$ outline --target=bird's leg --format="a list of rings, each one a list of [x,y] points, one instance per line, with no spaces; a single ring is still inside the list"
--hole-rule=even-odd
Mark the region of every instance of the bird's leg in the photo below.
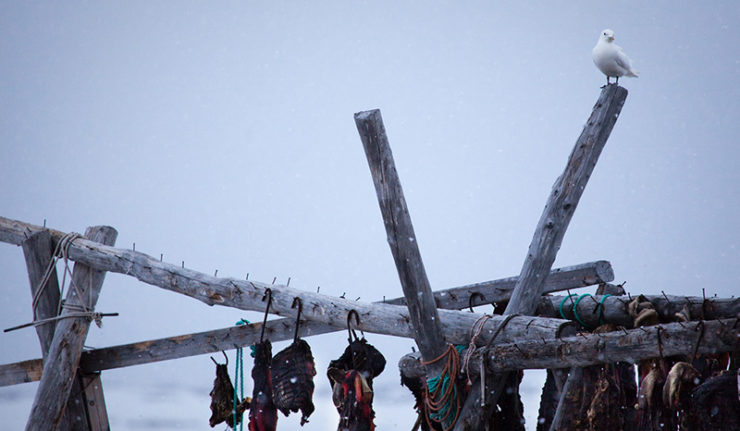
[[[605,76],[607,77],[607,85],[611,84],[610,83],[610,77],[609,75]]]
[[[616,78],[616,83],[618,86],[618,81],[619,77],[618,75]]]

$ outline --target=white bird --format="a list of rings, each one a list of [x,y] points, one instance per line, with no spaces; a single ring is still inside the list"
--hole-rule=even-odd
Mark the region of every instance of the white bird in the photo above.
[[[638,77],[638,72],[633,69],[630,58],[624,52],[621,47],[614,43],[614,32],[608,28],[602,31],[596,44],[592,51],[593,60],[598,69],[607,76],[607,85],[610,84],[609,77],[616,77],[616,84],[620,76]]]

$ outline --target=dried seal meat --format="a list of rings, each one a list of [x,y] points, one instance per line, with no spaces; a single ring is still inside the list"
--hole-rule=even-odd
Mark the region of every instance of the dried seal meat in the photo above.
[[[384,370],[386,361],[382,354],[373,346],[368,343],[365,338],[359,339],[354,331],[350,329],[350,321],[353,314],[359,326],[359,316],[355,310],[351,310],[348,315],[347,322],[349,337],[349,344],[339,359],[331,361],[327,374],[333,389],[333,401],[340,416],[338,431],[372,431],[375,427],[373,421],[375,414],[372,408],[373,393],[372,388],[372,380]]]
[[[228,373],[228,358],[226,364],[220,364],[211,358],[216,365],[216,375],[213,388],[210,393],[211,401],[210,407],[212,414],[209,420],[210,427],[214,427],[220,423],[225,422],[231,427],[241,422],[242,414],[250,405],[250,400],[248,397],[240,403],[237,399],[236,416],[234,419],[234,388]]]
[[[275,355],[272,362],[273,400],[276,407],[286,416],[291,412],[296,412],[300,409],[302,413],[301,425],[305,424],[315,408],[312,402],[314,387],[313,378],[316,374],[313,356],[309,345],[303,340],[298,338],[298,324],[302,307],[299,298],[295,298],[292,307],[298,306],[299,310],[293,344]]]
[[[373,422],[375,415],[372,408],[373,392],[367,381],[360,371],[354,370],[347,371],[336,368],[329,368],[328,372],[330,379],[334,381],[333,392],[333,401],[340,415],[340,421],[338,427],[338,431],[372,431],[376,428]]]
[[[253,346],[253,350],[254,364],[251,373],[254,382],[252,402],[249,415],[249,422],[248,427],[249,431],[275,431],[277,423],[277,409],[273,402],[273,393],[271,365],[272,360],[271,345],[270,341],[264,339],[264,335],[268,314],[272,301],[272,292],[270,288],[267,288],[262,300],[267,302],[260,335],[260,342]]]
[[[349,344],[341,356],[337,359],[330,362],[329,368],[335,368],[347,371],[354,370],[360,372],[372,389],[372,379],[382,373],[386,364],[385,358],[375,347],[368,343],[364,336],[360,339],[354,331],[350,329],[350,321],[353,313],[359,325],[359,317],[355,310],[351,310],[347,317],[348,337]],[[330,383],[333,383],[334,379],[329,375]]]
[[[249,415],[249,422],[248,427],[249,431],[275,431],[277,423],[277,409],[273,402],[273,394],[271,370],[270,369],[272,357],[271,350],[271,344],[269,340],[258,343],[254,346],[254,365],[251,373],[254,383],[253,393]]]

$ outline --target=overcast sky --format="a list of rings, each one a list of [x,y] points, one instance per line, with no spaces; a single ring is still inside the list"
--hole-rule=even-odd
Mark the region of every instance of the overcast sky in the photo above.
[[[381,109],[431,285],[439,289],[519,274],[533,232],[553,182],[560,173],[606,79],[592,64],[591,51],[601,30],[611,28],[641,77],[620,81],[630,94],[570,225],[555,265],[564,266],[606,258],[631,293],[697,295],[736,295],[740,278],[738,132],[740,59],[739,2],[539,2],[272,2],[0,3],[0,215],[65,231],[83,232],[88,225],[107,224],[119,230],[116,246],[135,249],[209,274],[281,282],[292,276],[291,286],[370,301],[402,294],[388,246],[369,171],[353,119],[355,111]],[[117,430],[168,429],[207,430],[209,397],[215,368],[206,355],[192,358],[103,372],[103,381],[111,426]],[[259,314],[206,305],[118,274],[107,275],[97,310],[121,314],[91,328],[86,345],[100,347],[230,326],[240,318],[259,320]],[[368,334],[368,340],[382,350],[390,365],[376,382],[375,407],[379,429],[409,429],[414,420],[411,395],[399,383],[396,361],[413,346],[411,340]],[[21,248],[0,243],[0,327],[5,328],[31,320],[31,301]],[[317,363],[316,412],[304,429],[325,430],[337,423],[324,373],[329,361],[342,354],[344,333],[309,338]],[[0,415],[10,429],[20,429],[26,421],[37,383],[0,388]],[[0,335],[0,364],[41,356],[32,328]],[[528,373],[523,387],[530,430],[536,413],[541,373]],[[281,428],[297,428],[298,418],[280,416]]]

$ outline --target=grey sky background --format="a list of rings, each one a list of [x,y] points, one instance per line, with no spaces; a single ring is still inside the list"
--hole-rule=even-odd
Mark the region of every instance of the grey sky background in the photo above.
[[[564,266],[600,259],[611,260],[617,278],[631,293],[702,295],[736,296],[740,279],[738,132],[740,57],[740,5],[736,2],[359,2],[148,2],[57,4],[0,2],[0,215],[65,231],[83,232],[87,225],[108,224],[120,231],[116,246],[135,249],[206,273],[284,283],[291,276],[291,286],[370,301],[402,294],[388,246],[369,171],[352,115],[361,110],[381,108],[430,282],[434,290],[518,274],[550,188],[561,171],[606,78],[592,64],[591,51],[601,30],[610,27],[640,73],[640,78],[619,81],[631,93],[573,218],[555,265]],[[104,372],[103,381],[112,428],[206,430],[213,365],[206,355],[192,358]],[[242,317],[258,321],[260,314],[209,306],[117,274],[108,274],[97,309],[121,315],[105,319],[103,328],[92,327],[86,345],[100,347],[230,326]],[[413,422],[412,397],[399,383],[396,361],[413,346],[412,340],[366,334],[385,353],[389,366],[376,382],[375,407],[379,429],[409,429]],[[5,328],[31,320],[31,301],[21,249],[0,243],[0,327]],[[317,362],[316,412],[304,429],[334,429],[337,419],[324,373],[329,361],[342,353],[347,337],[342,333],[309,338]],[[1,429],[21,429],[26,420],[37,384],[0,388]],[[0,335],[0,364],[41,356],[32,328]],[[542,373],[528,371],[523,388],[529,429],[533,429]],[[298,429],[298,418],[279,416],[280,429]],[[275,344],[275,353],[289,343]]]

